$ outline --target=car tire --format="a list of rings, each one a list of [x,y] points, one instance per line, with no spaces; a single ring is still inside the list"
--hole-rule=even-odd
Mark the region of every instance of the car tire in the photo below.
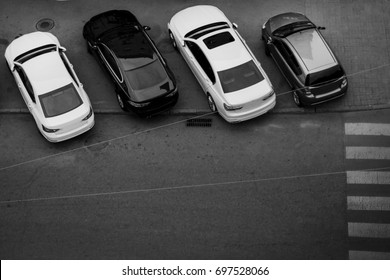
[[[265,46],[265,52],[266,56],[270,56],[270,51],[267,43],[266,42],[267,41],[263,41],[266,43],[264,44]]]
[[[294,102],[298,107],[302,107],[302,105],[299,95],[295,89],[293,89],[292,93]]]
[[[177,48],[177,44],[174,37],[172,32],[169,30],[169,37],[172,45],[175,50],[179,49]]]
[[[89,41],[86,41],[87,47],[87,52],[90,54],[92,54],[92,49],[88,42]]]
[[[207,94],[207,99],[209,107],[212,112],[216,112],[218,111],[215,103],[211,95],[209,94]]]
[[[123,111],[127,112],[128,110],[125,105],[124,101],[121,95],[117,89],[116,92],[117,101],[120,107]]]

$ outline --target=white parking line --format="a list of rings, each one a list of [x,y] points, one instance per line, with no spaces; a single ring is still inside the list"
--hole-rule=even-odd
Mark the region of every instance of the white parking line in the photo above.
[[[390,159],[390,147],[346,147],[346,159],[381,159],[379,160],[386,159]]]
[[[364,251],[351,251],[353,250],[349,251],[349,259],[352,260],[389,260],[390,258],[390,253],[386,252],[382,252]]]
[[[347,209],[349,210],[353,210],[384,211],[390,211],[390,197],[378,197],[356,196],[348,196],[347,199]]]
[[[378,123],[345,123],[345,134],[348,135],[377,135],[390,136],[390,124]]]
[[[390,184],[390,172],[382,171],[346,171],[347,179],[347,184]]]
[[[390,224],[368,223],[359,223],[349,222],[348,225],[348,235],[351,237],[358,237],[377,238],[390,238]]]

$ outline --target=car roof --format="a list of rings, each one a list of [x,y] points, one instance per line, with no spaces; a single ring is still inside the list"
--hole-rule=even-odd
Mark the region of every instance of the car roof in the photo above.
[[[73,82],[64,64],[57,51],[53,51],[51,52],[42,54],[27,61],[23,64],[23,68],[28,77],[36,95],[40,95],[48,92]]]
[[[320,68],[328,68],[337,64],[337,60],[323,38],[315,28],[312,28],[297,32],[290,35],[285,38],[291,45],[306,67],[309,72],[320,70]]]
[[[180,11],[172,17],[171,21],[183,37],[190,32],[200,27],[210,24],[218,22],[229,22],[223,12],[216,7],[209,5],[196,5],[198,6],[193,6]]]
[[[291,12],[287,12],[289,13],[285,13],[277,15],[269,19],[270,26],[271,32],[272,33],[279,28],[293,23],[300,22],[306,22],[311,21],[304,15],[299,13]]]
[[[204,52],[210,61],[215,71],[220,71],[237,66],[248,61],[252,59],[251,55],[242,43],[240,39],[235,32],[230,29],[224,29],[206,35],[202,37],[197,41]],[[211,49],[207,47],[203,40],[209,37],[222,32],[229,32],[235,40]]]

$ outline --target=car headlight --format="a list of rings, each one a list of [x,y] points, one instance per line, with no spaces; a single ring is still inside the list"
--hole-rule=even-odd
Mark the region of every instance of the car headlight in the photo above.
[[[176,95],[177,91],[177,89],[175,89],[175,90],[165,96],[166,97],[171,97],[175,95]]]
[[[243,106],[239,106],[235,105],[237,106],[232,105],[228,105],[224,103],[224,105],[223,103],[225,109],[228,111],[232,111],[239,110],[243,108]]]
[[[82,119],[82,121],[88,120],[92,115],[93,114],[93,110],[91,106],[90,109],[90,110],[87,116]]]
[[[127,102],[131,105],[131,106],[139,108],[147,106],[151,103],[149,102],[145,102],[141,103],[130,101]]]
[[[345,76],[341,84],[342,89],[343,87],[347,86],[347,82],[348,84],[347,79]]]
[[[60,130],[61,129],[50,129],[46,127],[43,125],[42,124],[42,128],[45,132],[50,133],[54,133]]]

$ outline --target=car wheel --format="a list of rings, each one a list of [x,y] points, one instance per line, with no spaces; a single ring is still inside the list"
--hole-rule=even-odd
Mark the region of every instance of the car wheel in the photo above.
[[[217,108],[213,99],[210,94],[207,94],[207,98],[209,107],[212,112],[217,112]]]
[[[171,31],[169,29],[169,35],[171,43],[175,50],[176,49],[177,51],[177,45],[174,37]]]
[[[116,92],[117,100],[119,105],[122,110],[127,112],[128,111],[127,108],[126,108],[124,103],[123,98],[122,98],[120,93]]]
[[[270,51],[267,43],[265,43],[265,52],[266,56],[270,56]]]
[[[299,95],[296,90],[293,90],[292,95],[293,93],[293,99],[295,103],[298,107],[302,107],[302,105]]]
[[[89,41],[86,41],[87,47],[87,52],[90,54],[92,54],[92,49],[88,42]]]

